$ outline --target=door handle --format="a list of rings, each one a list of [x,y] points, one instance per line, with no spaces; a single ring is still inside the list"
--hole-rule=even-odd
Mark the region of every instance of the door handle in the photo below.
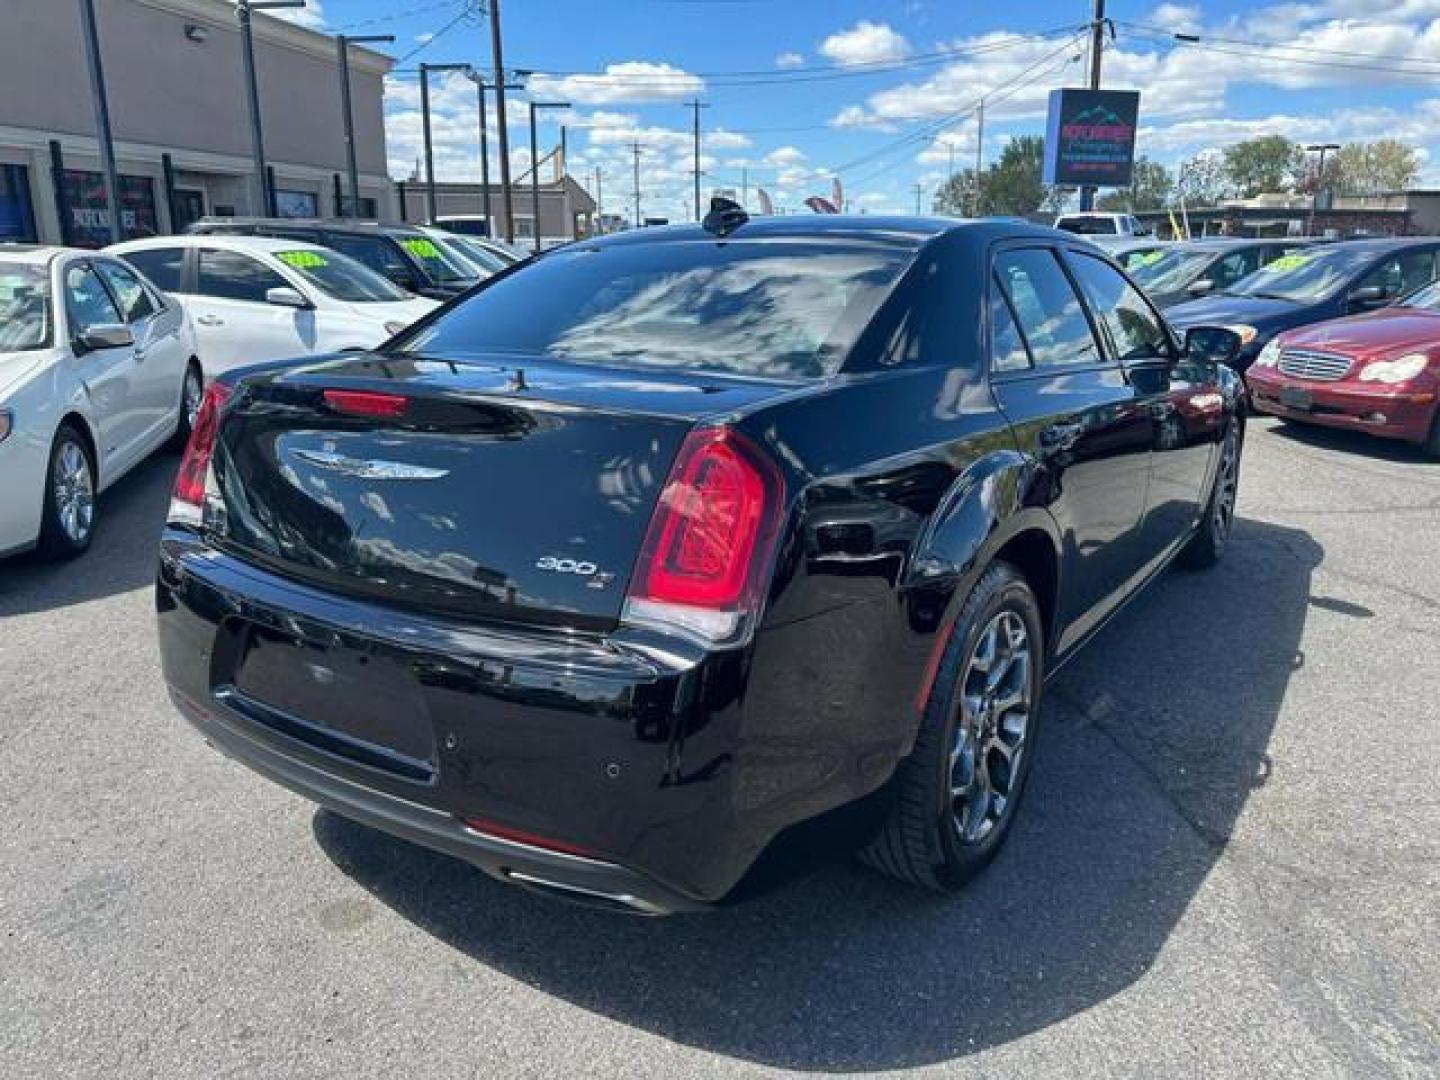
[[[224,324],[222,319],[217,316],[211,315],[205,315],[196,318],[196,322],[201,325],[208,326],[219,326]]]
[[[140,349],[136,349],[133,354],[134,358],[137,363],[143,363],[147,355],[145,351]]]

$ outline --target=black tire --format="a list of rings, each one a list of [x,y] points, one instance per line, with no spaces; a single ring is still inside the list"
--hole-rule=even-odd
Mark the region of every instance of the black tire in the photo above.
[[[939,665],[914,748],[892,778],[887,819],[877,836],[858,854],[867,865],[901,881],[940,891],[955,891],[992,861],[1007,837],[1018,810],[1033,759],[1043,681],[1044,643],[1039,605],[1025,578],[1011,565],[997,561],[981,576],[962,607]],[[1023,627],[1028,648],[1023,670],[1017,676],[1012,653],[1008,677],[1016,688],[1023,684],[1026,699],[1013,770],[1001,778],[998,763],[1011,760],[994,749],[971,754],[972,792],[983,768],[985,786],[1004,784],[1003,806],[991,821],[992,802],[983,815],[975,814],[975,797],[956,793],[957,771],[964,774],[965,747],[973,733],[1010,726],[1019,710],[1000,715],[962,706],[977,697],[965,691],[990,680],[996,657],[994,651],[985,670],[973,666],[992,627]]]
[[[1186,570],[1203,570],[1215,566],[1221,559],[1233,529],[1243,442],[1239,423],[1233,420],[1228,424],[1222,440],[1221,457],[1200,526],[1180,554],[1178,564]]]
[[[72,423],[64,423],[58,430],[52,443],[45,480],[45,495],[38,549],[43,557],[55,559],[74,558],[89,548],[94,533],[96,472],[94,459],[85,438]],[[81,504],[88,502],[88,513],[81,510]]]
[[[1428,436],[1422,447],[1423,452],[1432,459],[1440,459],[1440,410],[1438,410],[1432,422]]]
[[[198,409],[204,390],[203,376],[198,362],[192,358],[188,363],[182,381],[180,401],[175,432],[171,440],[172,447],[182,451],[188,442],[192,430],[194,416]]]

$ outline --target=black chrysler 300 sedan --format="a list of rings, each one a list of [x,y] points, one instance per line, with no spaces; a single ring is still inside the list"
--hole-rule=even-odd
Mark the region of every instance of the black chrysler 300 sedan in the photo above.
[[[830,217],[748,219],[732,204],[698,226],[636,231],[571,245],[493,278],[373,352],[245,368],[211,385],[183,461],[162,543],[157,595],[164,673],[176,704],[219,750],[342,815],[467,860],[499,878],[579,900],[656,914],[722,900],[782,830],[851,803],[843,818],[867,821],[861,856],[876,868],[924,887],[953,889],[993,857],[1014,821],[1035,750],[1044,682],[1134,593],[1175,559],[1202,567],[1219,558],[1230,530],[1243,430],[1238,379],[1223,363],[1239,342],[1229,331],[1193,331],[1183,345],[1117,268],[1082,238],[1012,222]]]

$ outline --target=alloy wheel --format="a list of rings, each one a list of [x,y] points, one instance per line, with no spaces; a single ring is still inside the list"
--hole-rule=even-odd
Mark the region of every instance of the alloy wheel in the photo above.
[[[962,678],[960,706],[950,758],[950,792],[952,817],[962,844],[979,844],[1002,823],[1017,793],[1032,701],[1031,640],[1024,620],[1018,612],[1007,609],[995,614],[978,638]]]
[[[63,442],[56,456],[52,480],[54,503],[60,525],[69,540],[76,546],[83,545],[88,538],[93,525],[94,505],[94,488],[88,461],[81,447],[72,440]]]
[[[187,430],[193,430],[199,411],[203,397],[203,385],[199,374],[194,367],[189,367],[185,376],[182,392],[182,405]]]
[[[1238,479],[1238,439],[1232,426],[1225,438],[1216,484],[1213,512],[1213,530],[1216,541],[1222,544],[1232,530],[1237,497]]]

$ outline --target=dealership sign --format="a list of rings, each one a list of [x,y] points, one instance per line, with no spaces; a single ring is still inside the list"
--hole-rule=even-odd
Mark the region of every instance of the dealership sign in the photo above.
[[[1131,184],[1140,96],[1138,92],[1079,89],[1057,89],[1050,93],[1043,179],[1046,183],[1064,186],[1125,187]]]

